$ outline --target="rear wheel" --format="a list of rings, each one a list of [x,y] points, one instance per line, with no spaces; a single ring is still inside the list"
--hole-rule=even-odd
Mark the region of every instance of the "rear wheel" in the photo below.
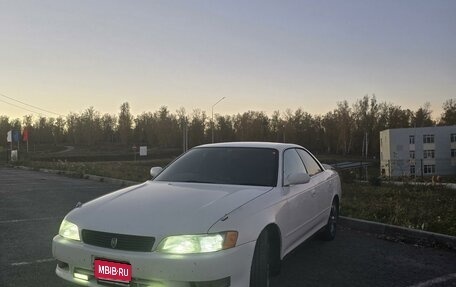
[[[329,241],[334,239],[336,235],[337,225],[338,215],[339,211],[337,199],[335,198],[332,203],[331,208],[330,215],[327,224],[323,230],[322,229],[321,238],[324,240]]]
[[[269,287],[270,285],[271,266],[270,261],[270,243],[267,229],[266,231],[265,229],[260,235],[256,243],[252,262],[250,278],[250,287]]]

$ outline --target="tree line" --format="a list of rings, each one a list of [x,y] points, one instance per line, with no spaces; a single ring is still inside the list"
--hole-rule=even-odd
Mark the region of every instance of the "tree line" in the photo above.
[[[372,156],[379,154],[379,131],[386,129],[395,128],[422,127],[438,125],[456,125],[456,99],[449,99],[443,103],[443,111],[439,120],[432,119],[429,102],[414,111],[386,102],[378,102],[375,96],[365,96],[351,104],[346,101],[338,102],[335,108],[323,115],[313,115],[300,108],[283,112],[275,111],[271,116],[261,111],[249,111],[232,115],[215,115],[214,124],[204,111],[197,109],[188,114],[183,107],[173,113],[165,106],[154,112],[144,112],[136,116],[131,115],[129,103],[123,103],[118,114],[102,114],[91,107],[80,113],[71,113],[66,116],[57,118],[40,116],[36,118],[28,114],[21,119],[10,119],[6,116],[0,116],[0,134],[5,137],[8,130],[22,130],[27,129],[30,143],[38,144],[71,145],[80,145],[91,146],[103,144],[138,145],[161,148],[182,148],[183,135],[188,134],[188,147],[211,142],[213,126],[215,142],[240,141],[267,141],[296,143],[304,146],[316,153],[364,155]],[[1,144],[6,147],[6,141]]]

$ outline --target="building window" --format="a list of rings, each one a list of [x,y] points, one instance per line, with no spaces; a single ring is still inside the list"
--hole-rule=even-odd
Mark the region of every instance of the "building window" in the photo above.
[[[435,165],[424,165],[424,174],[434,174],[435,172]]]
[[[415,165],[410,165],[410,173],[411,175],[415,175]]]
[[[425,144],[429,144],[434,143],[434,135],[423,135],[423,143]]]
[[[409,155],[410,159],[415,159],[415,151],[409,151]]]
[[[435,158],[435,151],[433,150],[424,150],[423,153],[423,158],[427,159],[427,158],[431,159]]]
[[[415,144],[415,137],[416,136],[413,135],[409,136],[409,144]]]
[[[451,134],[450,137],[452,143],[455,142],[456,142],[456,134]]]
[[[452,158],[456,158],[456,149],[451,149],[451,156]]]

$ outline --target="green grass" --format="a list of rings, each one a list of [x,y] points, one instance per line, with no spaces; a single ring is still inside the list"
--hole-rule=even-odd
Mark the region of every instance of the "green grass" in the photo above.
[[[456,236],[456,190],[447,189],[440,186],[420,185],[405,185],[401,186],[391,185],[383,185],[379,187],[371,186],[367,184],[353,183],[349,184],[343,183],[343,189],[341,209],[341,214],[345,216],[379,222]]]
[[[52,169],[75,173],[77,175],[89,174],[101,176],[121,179],[141,182],[150,179],[150,168],[154,166],[159,166],[164,167],[173,159],[167,158],[169,159],[164,159],[133,161],[120,161],[98,162],[76,162],[56,161],[52,162],[46,161],[31,161],[18,163],[23,165],[38,169],[39,168]]]
[[[65,152],[66,148],[62,146],[58,152],[31,152],[28,154],[23,154],[24,158],[35,161],[60,161],[83,162],[123,161],[133,161],[135,158],[135,154],[130,146],[115,145],[111,144],[112,145],[95,146],[91,147],[83,146],[72,146],[72,149]],[[153,148],[149,148],[147,157],[141,157],[141,160],[151,160],[163,158],[173,158],[181,153],[181,149],[166,148],[168,149]],[[140,160],[138,149],[136,152],[136,159]]]

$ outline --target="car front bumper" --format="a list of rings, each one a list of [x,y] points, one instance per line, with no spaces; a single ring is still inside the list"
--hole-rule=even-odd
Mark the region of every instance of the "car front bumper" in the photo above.
[[[237,286],[249,286],[251,262],[256,242],[251,242],[225,250],[211,253],[178,255],[155,252],[139,252],[125,251],[99,247],[88,245],[78,241],[68,240],[57,234],[53,239],[52,250],[54,258],[58,260],[58,264],[56,268],[56,273],[59,277],[83,286],[101,286],[94,276],[93,265],[94,259],[98,258],[129,263],[132,267],[132,280],[130,284],[121,286],[138,286],[158,287],[163,286],[190,287],[214,287]],[[74,273],[84,274],[88,276],[88,280],[79,279],[74,277]]]

